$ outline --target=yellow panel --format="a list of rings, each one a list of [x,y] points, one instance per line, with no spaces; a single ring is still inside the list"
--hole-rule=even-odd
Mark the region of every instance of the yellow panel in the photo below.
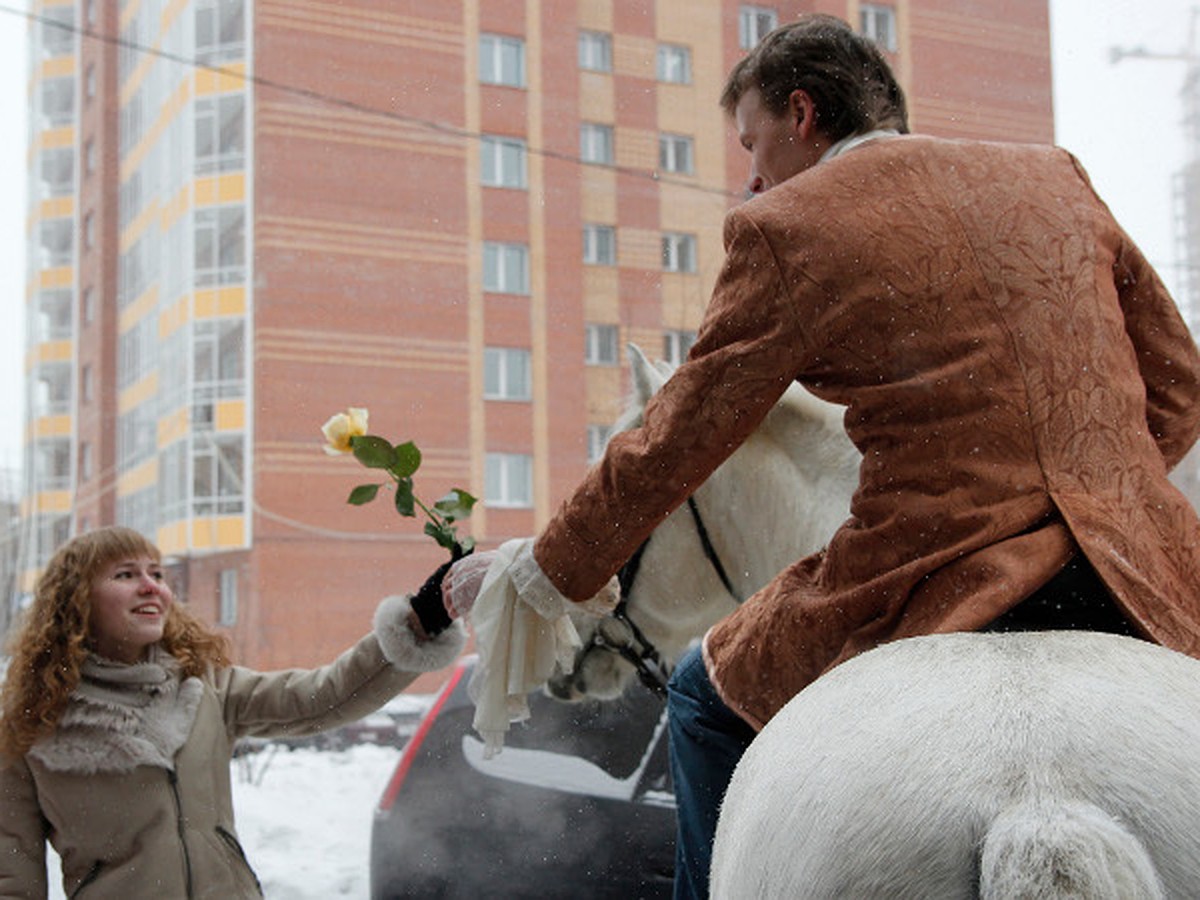
[[[223,92],[241,91],[245,86],[245,62],[238,62],[225,65],[220,72],[208,69],[197,70],[195,77],[195,90],[197,96]]]
[[[186,522],[178,521],[158,528],[156,533],[155,542],[161,553],[165,556],[181,554],[187,550],[186,535]]]
[[[188,420],[188,414],[185,406],[159,419],[157,430],[157,445],[160,449],[185,436],[187,432]]]
[[[216,404],[215,413],[215,427],[217,431],[242,431],[245,426],[245,402],[239,399],[235,400],[220,401]]]
[[[69,513],[72,508],[72,492],[65,490],[58,491],[45,491],[37,494],[31,506],[30,513],[34,510],[41,513]]]
[[[62,437],[72,435],[72,418],[68,415],[40,416],[34,423],[32,437],[37,438]]]
[[[169,202],[162,207],[161,214],[160,227],[164,233],[168,231],[178,219],[182,215],[190,208],[190,193],[188,185],[184,185]]]
[[[591,30],[600,31],[613,31],[613,0],[578,0],[578,15],[580,27]]]
[[[73,343],[71,339],[47,342],[36,345],[31,355],[34,364],[54,362],[69,362],[73,357]]]
[[[42,79],[68,76],[73,75],[76,69],[74,56],[69,55],[57,57],[44,61],[39,69]]]
[[[74,126],[68,125],[44,131],[40,133],[39,143],[43,149],[52,149],[66,147],[73,147],[75,143],[75,131]]]
[[[218,308],[217,297],[217,289],[202,289],[195,292],[193,303],[193,313],[196,319],[216,317]]]
[[[118,414],[123,414],[131,410],[156,394],[158,387],[158,372],[152,372],[133,385],[121,392],[118,401]]]
[[[624,268],[645,269],[662,269],[662,244],[660,232],[653,230],[634,228],[619,228],[617,243],[619,265]]]
[[[229,516],[218,519],[217,524],[217,540],[220,548],[227,549],[245,546],[245,521],[243,516]]]
[[[120,334],[124,334],[137,323],[153,312],[158,307],[159,291],[157,284],[153,284],[121,312],[119,319],[118,330]]]
[[[163,11],[160,18],[160,32],[164,33],[168,31],[179,16],[189,6],[190,0],[172,0]]]
[[[192,536],[191,541],[191,547],[195,550],[207,550],[213,548],[215,541],[215,524],[212,519],[193,519],[191,523]]]
[[[68,287],[72,286],[74,273],[72,266],[63,266],[39,271],[39,281],[41,289],[48,289]]]
[[[41,202],[39,209],[40,219],[45,219],[69,217],[74,214],[74,196],[65,196],[48,199]]]
[[[245,178],[243,173],[221,175],[218,182],[218,202],[223,203],[242,202],[245,198]]]
[[[177,300],[160,313],[159,320],[159,338],[164,340],[185,324],[188,316],[187,299],[185,295]]]
[[[123,254],[131,248],[154,220],[160,216],[160,210],[156,197],[146,204],[141,212],[121,233],[119,241],[119,252]]]
[[[217,315],[225,316],[245,314],[246,310],[246,291],[244,286],[232,286],[219,289],[217,296]]]
[[[215,176],[196,179],[194,186],[194,192],[195,204],[198,206],[215,204],[218,194],[216,180]]]
[[[117,497],[128,496],[153,485],[157,484],[158,476],[158,461],[156,457],[150,459],[131,470],[120,475],[118,479]]]

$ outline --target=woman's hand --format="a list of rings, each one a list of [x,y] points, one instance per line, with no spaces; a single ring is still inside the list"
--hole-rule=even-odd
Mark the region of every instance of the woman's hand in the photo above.
[[[472,609],[486,575],[496,556],[496,551],[485,551],[466,556],[453,564],[442,581],[442,595],[446,612],[451,618],[466,617]]]

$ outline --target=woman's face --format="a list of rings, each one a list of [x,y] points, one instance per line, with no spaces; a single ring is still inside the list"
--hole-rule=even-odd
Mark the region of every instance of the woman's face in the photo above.
[[[173,600],[173,594],[168,587],[161,564],[149,556],[135,556],[117,560],[103,567],[93,582],[91,597],[90,633],[97,655],[119,662],[134,663],[145,658],[147,648],[162,638],[165,620]]]

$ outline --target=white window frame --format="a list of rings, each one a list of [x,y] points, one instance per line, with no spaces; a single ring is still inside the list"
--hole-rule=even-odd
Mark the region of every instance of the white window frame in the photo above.
[[[695,155],[693,138],[685,135],[664,133],[659,135],[659,167],[661,171],[678,174],[694,174],[694,159]]]
[[[612,40],[611,35],[605,32],[586,30],[580,30],[578,37],[578,65],[581,70],[603,72],[612,72]]]
[[[531,508],[533,504],[533,473],[532,456],[525,454],[501,453],[487,453],[485,459],[485,503],[490,508]]]
[[[616,264],[616,231],[615,226],[591,223],[585,223],[583,227],[583,264],[588,265],[611,266]]]
[[[531,354],[529,350],[521,348],[486,347],[484,357],[484,399],[504,401],[530,401],[532,396],[531,389]]]
[[[761,40],[764,36],[778,26],[778,12],[772,7],[753,5],[742,5],[739,9],[739,44],[742,50],[753,49]]]
[[[525,43],[523,39],[513,36],[485,33],[480,35],[479,56],[479,82],[485,84],[521,88],[526,87]]]
[[[229,205],[197,208],[194,213],[194,224],[193,275],[197,286],[238,283],[244,280],[246,260],[245,212],[241,203]]]
[[[681,329],[672,329],[664,332],[663,339],[663,360],[673,366],[680,366],[686,359],[688,353],[696,340],[698,334],[694,331]]]
[[[585,323],[585,349],[584,360],[586,365],[609,366],[615,366],[619,364],[619,326],[615,324],[601,323]]]
[[[529,262],[529,251],[527,246],[523,244],[498,242],[483,242],[483,287],[486,292],[528,295],[530,291]]]
[[[685,45],[664,43],[658,45],[656,63],[657,78],[659,82],[678,84],[690,84],[692,80],[691,57],[691,48]]]
[[[199,175],[243,169],[245,162],[245,96],[241,93],[230,93],[197,98],[195,105],[194,166]]]
[[[599,123],[585,122],[580,125],[580,158],[586,163],[609,165],[613,164],[615,156],[613,130],[612,126]]]
[[[525,141],[518,138],[484,135],[481,140],[481,181],[484,186],[517,189],[527,189],[527,150]]]
[[[890,5],[870,3],[861,3],[859,9],[860,31],[864,36],[873,41],[883,50],[894,53],[898,47],[896,9]]]
[[[243,0],[198,0],[195,4],[195,58],[203,64],[243,58],[245,49],[246,15],[248,4]]]
[[[663,270],[668,272],[693,273],[697,271],[696,237],[692,234],[672,232],[665,232],[662,236],[662,258]]]
[[[588,464],[593,464],[601,459],[608,441],[612,434],[612,427],[609,425],[589,424],[586,431],[587,457]]]

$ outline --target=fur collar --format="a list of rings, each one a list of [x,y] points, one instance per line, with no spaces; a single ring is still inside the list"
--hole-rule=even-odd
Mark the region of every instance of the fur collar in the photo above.
[[[71,696],[53,732],[33,745],[28,754],[50,770],[83,774],[127,772],[142,764],[174,769],[174,756],[190,734],[203,688],[198,678],[181,679],[178,661],[156,646],[146,661],[129,666],[91,655],[83,665],[81,682]]]

